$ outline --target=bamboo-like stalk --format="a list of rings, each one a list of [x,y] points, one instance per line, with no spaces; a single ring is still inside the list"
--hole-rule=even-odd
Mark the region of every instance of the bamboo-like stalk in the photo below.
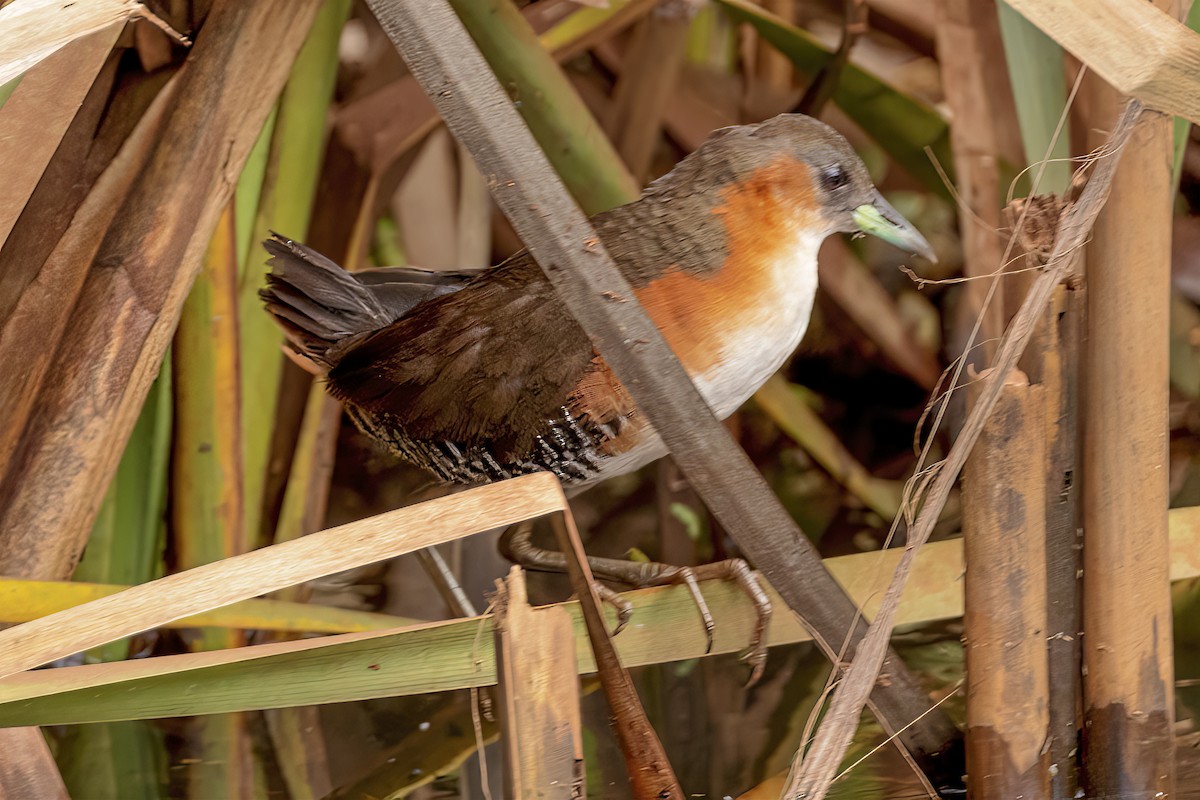
[[[819,728],[811,750],[797,754],[790,790],[816,798],[824,798],[855,729],[862,710],[882,668],[895,612],[917,552],[925,544],[957,478],[1003,386],[1000,382],[1015,366],[1058,283],[1064,279],[1072,255],[1082,246],[1109,194],[1116,165],[1133,131],[1138,131],[1143,112],[1139,104],[1128,102],[1107,144],[1108,150],[1095,164],[1089,180],[1078,200],[1062,220],[1045,270],[1038,277],[1009,328],[997,354],[994,375],[981,392],[949,454],[929,482],[915,523],[910,529],[909,542],[889,585],[881,610],[872,623],[843,682],[834,695],[829,712]]]
[[[1048,725],[1048,665],[1044,629],[1046,617],[1045,486],[1044,387],[1030,384],[1022,372],[1011,372],[964,471],[965,611],[964,619],[967,680],[967,771],[969,791],[978,800],[1007,800],[1014,797],[1047,797],[1050,788],[1047,752],[1043,749]],[[982,382],[972,384],[972,394],[979,394]]]
[[[1049,727],[1046,747],[1051,770],[1050,793],[1055,800],[1074,798],[1077,790],[1078,709],[1080,690],[1080,551],[1078,443],[1080,344],[1084,307],[1083,286],[1059,286],[1021,363],[1030,380],[1044,387],[1047,452],[1045,505],[1047,589],[1047,640],[1049,664]],[[1036,194],[1066,194],[1071,179],[1069,118],[1062,118],[1067,97],[1062,50],[1057,44],[1003,1],[996,1],[1006,58],[1027,162],[1049,159],[1027,174],[1037,179]],[[1014,275],[1006,279],[1004,298],[1007,311],[1018,307],[1030,278]],[[1038,255],[1032,253],[1025,256],[1024,266],[1039,267]]]
[[[1167,116],[1154,115],[1139,126],[1114,179],[1111,200],[1101,214],[1087,250],[1087,337],[1084,352],[1083,413],[1083,495],[1084,765],[1089,796],[1152,796],[1172,793],[1174,773],[1172,623],[1169,587],[1167,437],[1171,212],[1171,122]],[[1086,128],[1094,138],[1111,125],[1121,98],[1112,88],[1091,76],[1082,91],[1090,113]]]
[[[1075,797],[1078,786],[1077,776],[1078,708],[1080,692],[1080,599],[1082,564],[1080,548],[1078,457],[1078,409],[1080,346],[1085,299],[1082,287],[1063,284],[1057,290],[1021,364],[1031,380],[1043,388],[1044,409],[1043,418],[1046,446],[1045,476],[1046,580],[1046,635],[1049,668],[1048,737],[1045,747],[1049,760],[1051,798],[1062,800]]]

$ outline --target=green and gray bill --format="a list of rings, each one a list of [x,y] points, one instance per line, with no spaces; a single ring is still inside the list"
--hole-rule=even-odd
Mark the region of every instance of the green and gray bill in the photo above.
[[[872,203],[859,206],[852,213],[854,221],[863,232],[877,237],[906,251],[923,257],[932,262],[936,262],[936,256],[926,239],[889,203],[877,192]]]

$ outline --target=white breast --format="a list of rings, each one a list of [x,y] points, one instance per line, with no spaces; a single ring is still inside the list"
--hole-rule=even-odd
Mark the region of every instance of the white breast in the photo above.
[[[718,418],[725,419],[735,411],[785,363],[799,345],[806,331],[811,314],[817,286],[817,253],[825,235],[799,234],[792,248],[781,248],[782,255],[773,272],[774,292],[761,298],[756,319],[749,325],[741,325],[724,336],[719,364],[705,375],[694,377],[694,381],[705,400]],[[635,470],[667,454],[667,448],[650,426],[635,448],[605,459],[596,478],[586,484]]]
[[[774,294],[762,298],[756,320],[749,325],[740,325],[725,337],[719,364],[706,375],[696,377],[695,381],[702,395],[718,417],[724,419],[733,413],[773,374],[780,369],[798,346],[806,331],[812,310],[817,284],[817,253],[824,237],[800,233],[793,247],[784,250],[773,272]]]

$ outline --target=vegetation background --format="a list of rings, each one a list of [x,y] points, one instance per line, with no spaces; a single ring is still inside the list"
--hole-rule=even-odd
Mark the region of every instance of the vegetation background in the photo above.
[[[0,390],[0,582],[0,622],[20,623],[112,591],[413,503],[428,477],[398,463],[359,435],[314,380],[282,355],[280,334],[259,305],[268,230],[307,242],[349,268],[405,264],[448,269],[493,265],[522,247],[465,150],[449,134],[364,3],[345,0],[246,3],[167,0],[148,4],[158,22],[136,16],[135,4],[104,1],[87,24],[48,3],[36,10],[43,28],[62,27],[67,46],[0,86],[0,357],[10,378]],[[1076,157],[1092,146],[1098,103],[1079,62],[1001,0],[711,0],[534,0],[450,0],[581,207],[590,214],[628,201],[718,128],[800,109],[818,115],[849,137],[887,198],[928,236],[940,259],[911,272],[902,254],[873,240],[832,239],[822,251],[818,306],[800,353],[728,425],[825,559],[858,555],[905,542],[888,534],[924,445],[943,455],[965,414],[960,392],[939,428],[926,415],[978,318],[984,333],[967,360],[983,366],[1028,285],[1034,261],[1013,261],[993,303],[984,298],[1011,227],[1010,202],[1031,192],[1069,194]],[[126,676],[85,705],[80,685],[52,687],[35,702],[0,690],[0,722],[40,725],[72,798],[371,797],[476,797],[503,792],[493,722],[474,718],[467,690],[438,691],[439,649],[463,646],[432,635],[403,695],[335,703],[352,689],[331,669],[301,707],[211,714],[185,684]],[[696,795],[774,797],[826,691],[829,664],[810,642],[775,643],[763,680],[749,691],[735,645],[707,658],[644,654],[633,675],[683,786]],[[249,603],[64,658],[56,666],[134,660],[330,633],[375,630],[454,616],[412,555],[276,593],[273,603]],[[1169,351],[1157,354],[1169,369],[1169,491],[1172,537],[1196,526],[1200,484],[1200,145],[1183,119],[1174,125]],[[738,554],[669,458],[571,501],[590,553],[694,565]],[[893,643],[945,711],[966,720],[962,604],[918,583],[929,604],[898,630]],[[1200,785],[1194,715],[1200,710],[1196,572],[1176,564],[1174,588],[1177,786]],[[833,797],[927,797],[866,714]],[[631,796],[603,697],[584,679],[587,794],[608,799]],[[443,552],[473,602],[482,610],[507,567],[487,534],[452,542]],[[237,668],[189,679],[282,706],[291,673]],[[563,601],[571,592],[564,578],[530,576],[534,603]],[[964,521],[958,494],[940,519],[933,541],[955,543]],[[650,627],[700,626],[686,606],[637,620]],[[929,551],[951,570],[962,548]],[[878,562],[846,560],[846,572],[863,575]]]

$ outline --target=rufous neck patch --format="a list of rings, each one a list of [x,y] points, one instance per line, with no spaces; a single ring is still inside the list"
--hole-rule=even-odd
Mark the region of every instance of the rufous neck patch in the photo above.
[[[720,190],[722,201],[711,213],[719,216],[727,233],[728,255],[719,268],[703,275],[672,268],[637,291],[638,297],[690,374],[697,376],[710,372],[721,359],[728,342],[742,327],[757,327],[762,318],[774,314],[774,306],[787,302],[779,290],[789,279],[788,271],[794,271],[798,240],[822,236],[825,224],[807,164],[783,155],[745,179]]]

